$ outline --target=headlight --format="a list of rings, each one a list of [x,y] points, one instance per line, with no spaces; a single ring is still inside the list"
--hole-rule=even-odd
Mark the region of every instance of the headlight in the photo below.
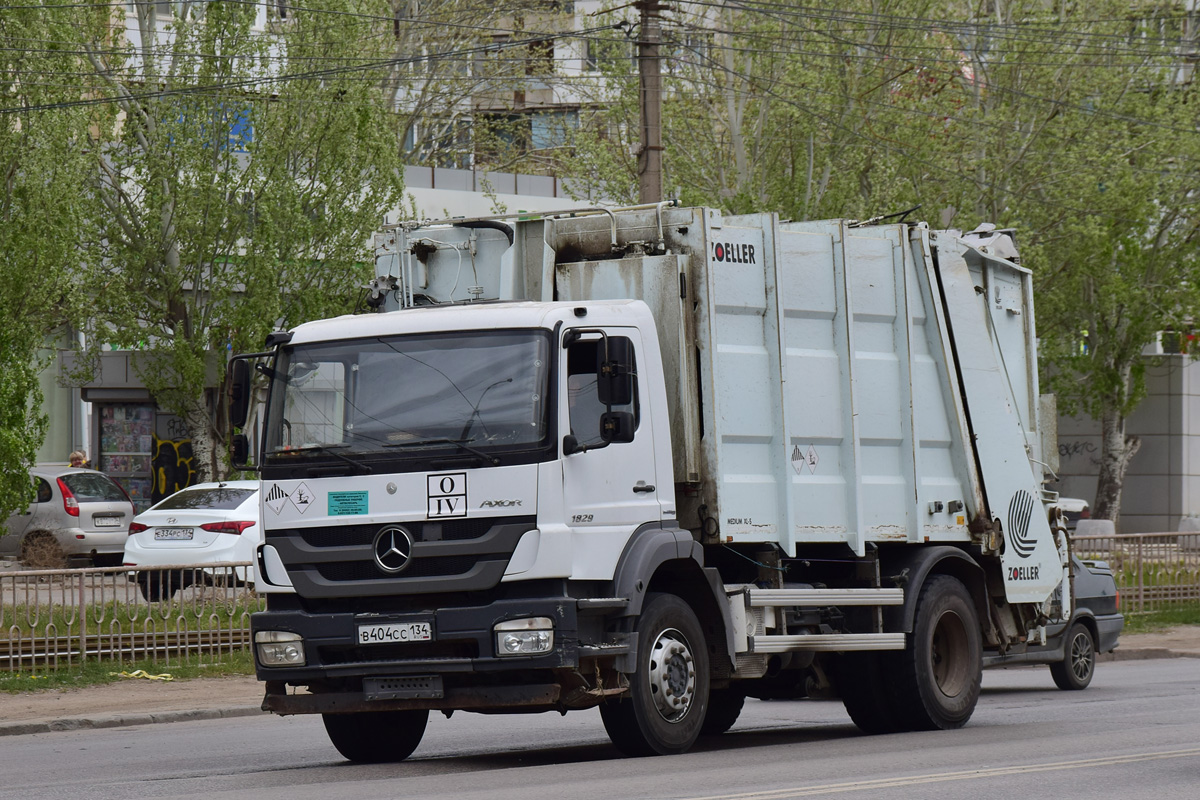
[[[287,666],[303,666],[306,662],[302,638],[299,634],[281,631],[260,631],[255,634],[255,642],[258,660],[260,664],[266,667]]]
[[[517,656],[547,653],[553,649],[554,642],[553,621],[545,617],[538,617],[503,621],[494,626],[497,656]]]

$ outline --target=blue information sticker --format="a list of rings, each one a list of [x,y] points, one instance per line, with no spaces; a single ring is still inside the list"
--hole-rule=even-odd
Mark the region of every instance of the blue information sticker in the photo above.
[[[368,513],[368,491],[348,491],[344,492],[328,492],[328,516],[354,515],[364,515]]]

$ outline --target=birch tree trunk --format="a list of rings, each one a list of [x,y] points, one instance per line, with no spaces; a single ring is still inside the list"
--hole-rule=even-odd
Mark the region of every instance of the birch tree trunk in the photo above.
[[[1092,514],[1096,518],[1110,520],[1116,525],[1119,521],[1122,491],[1125,478],[1130,462],[1140,447],[1141,441],[1139,437],[1126,434],[1126,418],[1115,406],[1106,404],[1102,420],[1102,437],[1101,460],[1096,496],[1096,504]]]

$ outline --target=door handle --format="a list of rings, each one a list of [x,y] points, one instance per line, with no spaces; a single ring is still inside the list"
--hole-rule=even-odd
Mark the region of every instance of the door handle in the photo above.
[[[632,488],[635,493],[649,493],[655,491],[655,485],[648,485],[643,483],[639,483]]]

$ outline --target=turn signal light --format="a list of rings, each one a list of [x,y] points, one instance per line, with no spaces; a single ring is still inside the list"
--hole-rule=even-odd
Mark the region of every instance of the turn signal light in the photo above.
[[[199,527],[205,531],[231,534],[238,535],[242,534],[244,530],[256,524],[254,521],[224,521],[204,524]]]

